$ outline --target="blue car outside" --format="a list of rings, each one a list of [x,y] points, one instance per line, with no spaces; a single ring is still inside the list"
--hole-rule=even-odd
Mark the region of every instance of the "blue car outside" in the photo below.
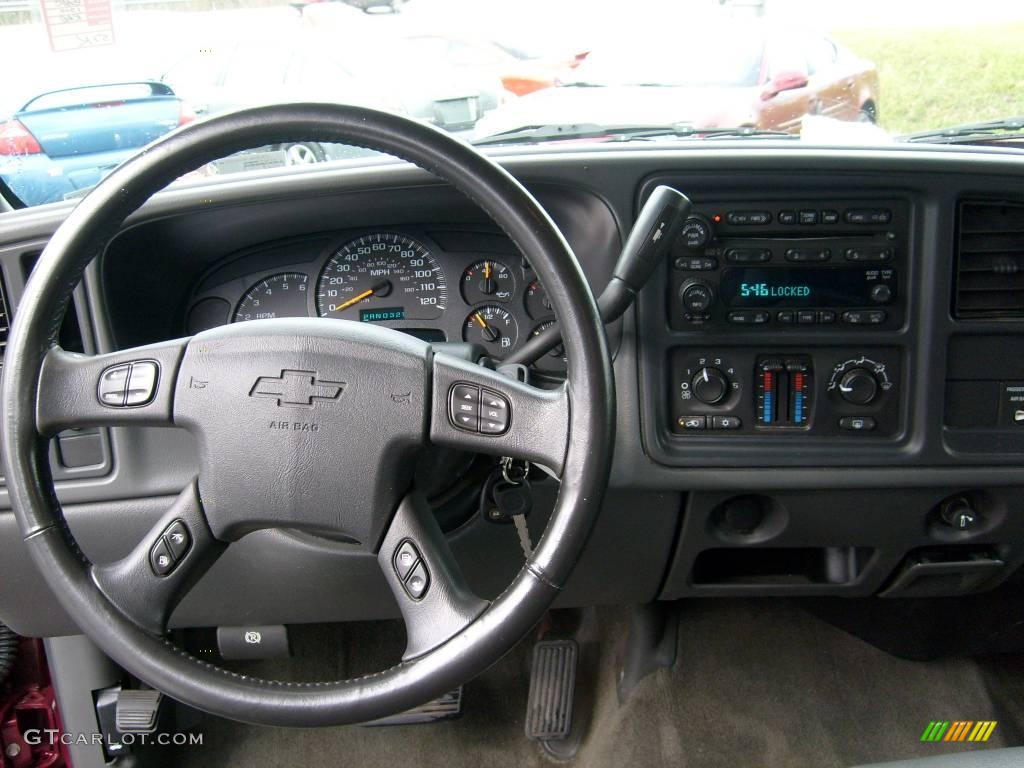
[[[164,83],[143,81],[84,86],[45,93],[30,100],[0,126],[0,176],[23,203],[33,206],[77,196],[96,184],[116,166],[144,146],[195,117],[190,108]]]

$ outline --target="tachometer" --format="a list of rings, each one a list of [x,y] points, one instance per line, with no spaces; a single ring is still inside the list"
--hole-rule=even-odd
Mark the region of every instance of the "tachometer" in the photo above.
[[[413,239],[396,233],[375,233],[360,237],[342,246],[328,261],[320,275],[317,287],[317,311],[322,316],[374,322],[392,320],[428,320],[438,318],[446,309],[448,294],[446,279],[438,263],[425,246]]]
[[[300,273],[281,273],[267,277],[248,289],[239,303],[233,318],[233,322],[286,317],[303,317],[309,314],[307,299],[308,276]]]

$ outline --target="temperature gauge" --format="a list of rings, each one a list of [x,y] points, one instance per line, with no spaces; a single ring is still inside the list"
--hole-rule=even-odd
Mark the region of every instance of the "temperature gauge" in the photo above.
[[[526,310],[532,319],[538,320],[553,316],[553,310],[552,305],[545,289],[538,280],[533,280],[526,288],[524,300]]]
[[[500,262],[491,260],[483,260],[472,265],[463,272],[462,283],[462,291],[463,297],[468,304],[473,305],[487,301],[495,301],[506,302],[512,299],[515,293],[515,277],[506,265]]]
[[[531,366],[540,372],[549,373],[564,374],[567,370],[567,360],[565,350],[563,344],[558,345],[538,359]],[[555,320],[548,320],[538,325],[530,334],[533,337],[540,335],[543,331],[555,324]]]
[[[463,341],[481,344],[493,357],[499,357],[511,351],[517,342],[519,330],[517,321],[509,312],[499,306],[487,305],[473,310],[466,319],[463,328]]]

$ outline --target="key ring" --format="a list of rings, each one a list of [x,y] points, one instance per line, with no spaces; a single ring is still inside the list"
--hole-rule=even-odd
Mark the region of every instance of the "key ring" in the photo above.
[[[518,466],[515,459],[506,456],[501,458],[500,462],[502,471],[502,475],[505,481],[514,485],[521,484],[527,477],[531,466],[529,461],[524,460]]]

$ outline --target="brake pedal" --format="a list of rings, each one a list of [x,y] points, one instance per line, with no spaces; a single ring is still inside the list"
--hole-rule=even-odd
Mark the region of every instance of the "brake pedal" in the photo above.
[[[430,723],[457,717],[462,714],[463,686],[457,688],[425,704],[398,714],[369,722],[363,725],[374,727],[406,725]]]
[[[573,640],[549,640],[538,642],[534,647],[524,733],[529,740],[544,742],[565,740],[569,735],[572,725],[578,655],[578,644]]]

